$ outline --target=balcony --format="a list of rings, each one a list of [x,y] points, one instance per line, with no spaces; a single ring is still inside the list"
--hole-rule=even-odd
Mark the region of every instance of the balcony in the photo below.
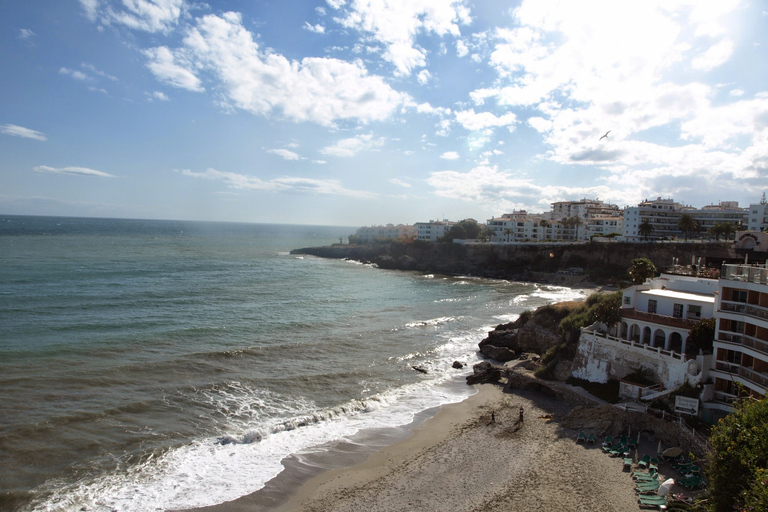
[[[680,329],[690,330],[698,321],[661,315],[654,313],[650,313],[639,311],[633,308],[621,308],[620,313],[623,318],[633,319],[663,325]]]
[[[768,356],[768,342],[759,339],[751,336],[720,331],[718,336],[717,341],[736,345],[749,348]]]
[[[732,375],[737,376],[750,382],[756,386],[762,389],[761,393],[764,394],[766,389],[768,389],[768,373],[763,373],[755,371],[754,369],[725,361],[715,361],[715,370]]]
[[[768,285],[768,269],[762,266],[742,265],[737,265],[727,264],[722,266],[721,274],[721,278],[732,281],[747,282]]]

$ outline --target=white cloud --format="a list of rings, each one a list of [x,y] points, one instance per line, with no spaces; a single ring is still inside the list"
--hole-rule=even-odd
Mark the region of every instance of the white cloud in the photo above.
[[[271,149],[266,152],[277,155],[281,157],[286,160],[299,160],[300,156],[296,153],[292,151],[285,149]]]
[[[440,158],[448,160],[455,160],[460,158],[460,155],[455,151],[448,151],[440,155]]]
[[[429,71],[425,69],[425,70],[420,71],[417,76],[417,80],[420,84],[424,85],[424,84],[428,83],[431,78],[431,75]]]
[[[164,93],[159,91],[155,91],[151,93],[146,93],[148,97],[148,100],[151,101],[154,99],[161,101],[170,101],[170,98]]]
[[[313,25],[307,22],[305,22],[304,29],[313,32],[322,34],[325,33],[325,28],[324,26],[319,24]]]
[[[92,169],[81,167],[69,167],[55,168],[47,166],[37,166],[32,169],[36,172],[80,176],[109,177],[114,177],[114,175]]]
[[[517,118],[515,114],[510,112],[498,117],[494,114],[490,112],[485,112],[475,113],[474,109],[462,111],[456,112],[456,120],[466,129],[472,131],[476,131],[503,126],[509,126],[513,127],[517,122]]]
[[[132,29],[150,32],[167,32],[176,25],[180,17],[184,14],[186,9],[185,0],[80,0],[81,5],[90,20],[105,25],[120,24]]]
[[[426,65],[426,50],[415,44],[416,37],[423,34],[460,37],[460,25],[467,25],[471,20],[470,11],[464,0],[391,0],[380,2],[373,2],[366,0],[352,0],[347,4],[343,2],[327,2],[336,10],[347,7],[336,20],[345,27],[354,29],[370,36],[385,47],[383,57],[395,66],[396,75],[408,75],[414,68]]]
[[[389,182],[395,185],[406,188],[410,188],[413,186],[409,183],[404,181],[397,178],[393,178],[389,180]]]
[[[203,172],[195,172],[188,170],[178,170],[182,175],[191,177],[200,178],[223,182],[230,188],[248,190],[258,190],[270,192],[298,193],[328,195],[335,195],[362,198],[375,197],[375,194],[363,191],[358,191],[344,188],[337,180],[324,180],[290,177],[282,177],[267,181],[255,177],[237,173],[209,169]]]
[[[40,141],[47,141],[47,136],[43,133],[38,131],[12,124],[6,124],[4,125],[0,125],[0,133],[13,136],[32,139]]]
[[[167,48],[159,47],[152,56],[153,71],[161,79],[196,90],[200,87],[197,78],[188,70],[192,68],[206,70],[218,79],[228,101],[235,107],[260,115],[268,115],[276,110],[282,112],[283,116],[296,122],[309,121],[330,127],[340,120],[351,119],[364,123],[387,119],[408,97],[393,90],[382,78],[369,75],[361,62],[347,62],[336,59],[307,57],[300,61],[290,61],[282,55],[260,51],[250,32],[243,28],[240,14],[229,12],[220,16],[208,15],[197,20],[197,24],[184,39],[184,48],[173,55]],[[177,62],[182,56],[191,62],[183,66]]]
[[[461,58],[462,58],[469,54],[469,50],[466,44],[461,40],[457,40],[456,44],[457,56]]]
[[[87,70],[93,74],[106,78],[113,81],[117,81],[116,77],[98,69],[94,66],[86,63],[82,63],[81,66],[82,68]]]
[[[724,39],[711,47],[703,54],[697,57],[692,61],[692,65],[695,69],[699,69],[705,71],[709,71],[720,66],[729,60],[734,51],[734,43],[728,39]]]
[[[35,36],[36,35],[32,30],[23,28],[19,30],[19,39],[26,40],[24,39],[29,39]]]
[[[59,71],[60,74],[71,76],[73,78],[80,81],[86,81],[92,79],[88,75],[81,71],[77,70],[70,69],[65,67],[61,67]]]
[[[745,93],[746,92],[741,89],[737,89],[734,89],[729,92],[729,95],[735,97],[740,97],[744,95]]]
[[[176,56],[166,47],[149,48],[143,52],[148,59],[147,66],[154,75],[163,82],[176,87],[185,89],[196,92],[201,92],[205,90],[201,85],[200,79],[186,67],[177,63],[184,60],[179,52]],[[185,66],[190,66],[187,62]]]
[[[324,148],[319,151],[323,154],[340,157],[351,157],[362,151],[366,151],[383,145],[385,141],[384,138],[374,138],[372,134],[365,134],[350,138],[340,140],[336,144]]]

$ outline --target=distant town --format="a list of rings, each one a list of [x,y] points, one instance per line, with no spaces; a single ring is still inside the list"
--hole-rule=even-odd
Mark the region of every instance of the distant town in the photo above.
[[[713,240],[728,239],[738,231],[764,231],[768,222],[768,206],[764,193],[761,200],[747,208],[739,207],[738,201],[724,201],[699,208],[684,205],[672,199],[655,198],[623,209],[596,199],[583,199],[575,201],[563,201],[552,203],[550,212],[530,213],[524,210],[517,210],[489,219],[483,225],[472,218],[461,221],[433,220],[407,225],[389,225],[363,227],[350,237],[350,243],[367,243],[390,240],[451,241],[461,243],[494,243],[571,242],[592,240],[596,238],[630,242],[676,240]],[[474,236],[451,236],[452,228],[463,223],[477,225]]]

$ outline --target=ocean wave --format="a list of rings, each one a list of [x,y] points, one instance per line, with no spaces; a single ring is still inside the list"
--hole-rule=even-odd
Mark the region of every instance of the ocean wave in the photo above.
[[[427,320],[410,322],[406,324],[406,327],[411,328],[423,327],[430,326],[434,326],[456,321],[456,317],[440,317]]]

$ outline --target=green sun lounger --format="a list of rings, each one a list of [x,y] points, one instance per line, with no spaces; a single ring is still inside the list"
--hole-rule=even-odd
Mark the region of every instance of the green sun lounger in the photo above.
[[[586,434],[583,432],[579,432],[576,440],[577,444],[579,442],[586,442]]]
[[[596,441],[596,435],[594,434],[589,434],[587,437],[587,443],[595,443]]]

